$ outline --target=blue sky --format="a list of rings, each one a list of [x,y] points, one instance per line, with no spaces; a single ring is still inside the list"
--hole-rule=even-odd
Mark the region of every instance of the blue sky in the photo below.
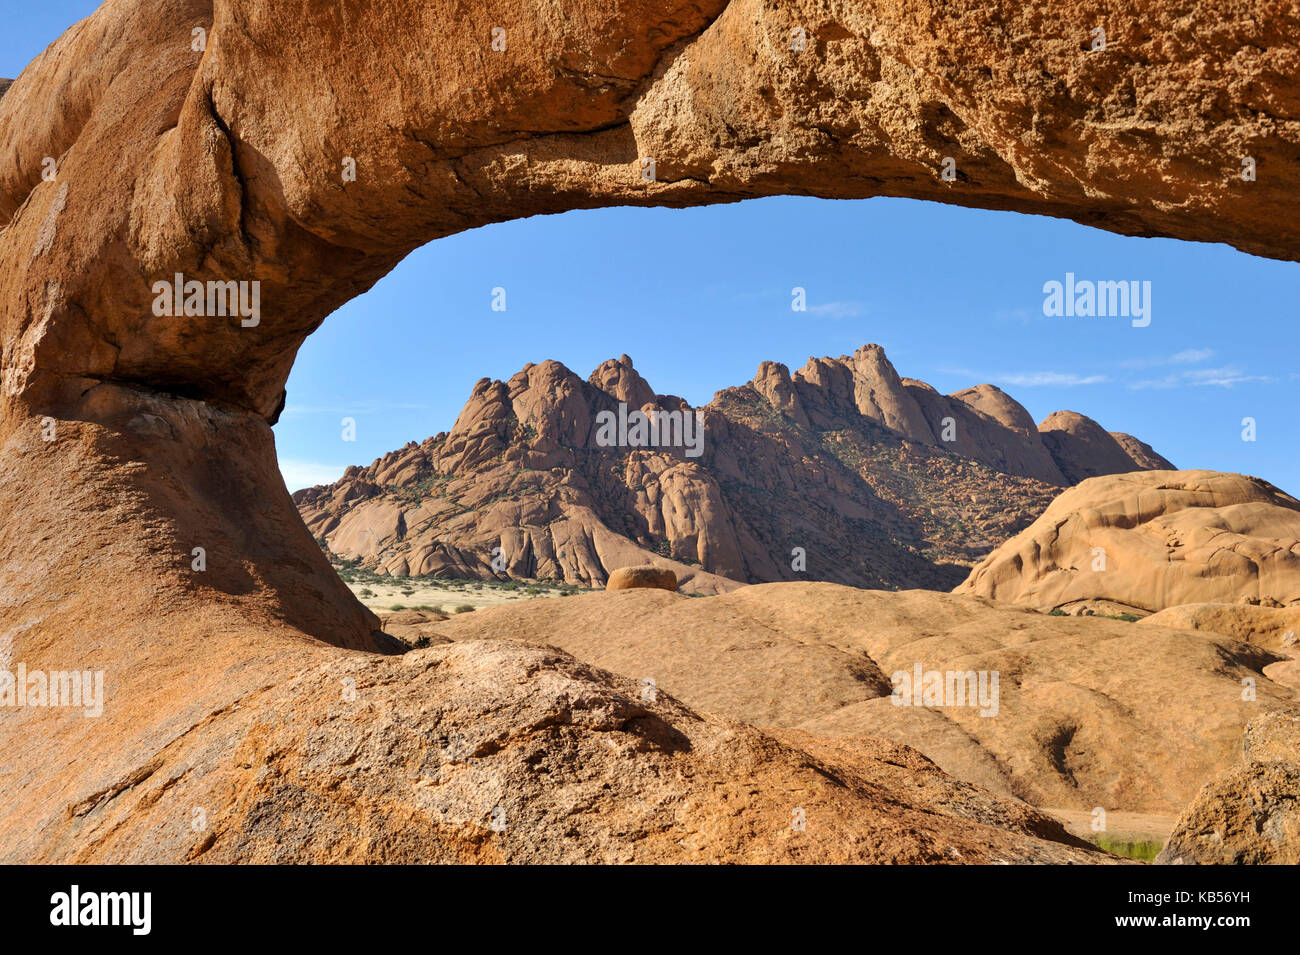
[[[903,200],[833,201],[777,198],[691,210],[623,209],[577,212],[495,225],[437,241],[416,251],[369,293],[347,304],[305,343],[289,381],[287,409],[275,430],[282,468],[291,489],[336,478],[345,468],[450,427],[477,378],[507,378],[527,362],[556,358],[584,377],[603,360],[627,352],[654,389],[704,404],[718,388],[744,383],[764,359],[784,361],[793,371],[811,356],[840,355],[870,341],[882,344],[901,375],[926,380],[944,393],[989,380],[1019,399],[1037,420],[1063,407],[1087,414],[1109,429],[1137,434],[1180,467],[1246,472],[1300,494],[1299,327],[1300,264],[1257,259],[1224,246],[1122,237],[1043,217],[978,211]],[[1123,318],[1044,317],[1043,284],[1071,272],[1081,279],[1151,281],[1152,323],[1139,329]],[[11,75],[94,3],[49,2],[34,12],[12,12],[0,46],[0,75]],[[791,311],[791,288],[807,289],[808,312]],[[493,288],[506,288],[507,311],[491,310]],[[1242,441],[1244,417],[1257,420],[1257,441]],[[356,441],[343,441],[342,418],[356,419]]]
[[[326,479],[347,463],[366,463],[385,451],[449,428],[478,377],[507,378],[527,362],[556,358],[584,377],[602,360],[627,352],[654,389],[703,404],[719,388],[748,381],[764,358],[799,367],[812,355],[840,355],[868,342],[881,343],[902,376],[924,379],[945,393],[990,380],[1024,403],[1037,420],[1064,407],[1087,414],[1111,430],[1134,432],[1178,465],[1255,473],[1300,492],[1300,428],[1295,419],[1300,333],[1296,321],[1300,265],[1250,257],[1225,246],[1122,237],[1043,217],[976,211],[903,200],[835,201],[777,198],[691,210],[621,209],[571,213],[501,224],[443,239],[417,250],[371,292],[340,309],[304,346],[289,382],[289,402],[276,436],[290,483]],[[1050,318],[1043,316],[1043,284],[1071,272],[1080,278],[1151,281],[1151,325],[1139,329],[1123,318]],[[356,444],[342,443],[340,421],[345,414],[357,420]],[[791,289],[807,289],[808,312],[791,311]],[[1257,419],[1257,442],[1242,442],[1242,418]],[[492,288],[506,288],[506,312],[491,311]]]

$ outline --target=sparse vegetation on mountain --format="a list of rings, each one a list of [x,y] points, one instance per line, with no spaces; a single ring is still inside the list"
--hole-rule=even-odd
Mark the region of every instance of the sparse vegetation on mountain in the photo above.
[[[337,484],[300,491],[293,498],[310,530],[334,553],[391,575],[543,579],[600,587],[615,567],[652,563],[674,571],[692,591],[718,594],[746,582],[817,579],[869,587],[923,586],[950,590],[977,560],[1036,518],[1072,475],[1166,464],[1149,447],[1073,413],[1057,413],[1038,429],[1022,406],[989,384],[944,397],[923,383],[900,378],[879,347],[868,345],[849,357],[814,359],[792,376],[783,365],[765,361],[749,384],[722,390],[699,413],[705,433],[698,458],[681,447],[603,447],[597,439],[596,417],[625,403],[630,411],[694,414],[681,398],[656,394],[625,356],[603,363],[585,382],[556,361],[527,366],[507,382],[480,380],[450,432],[408,445],[364,467],[351,467]]]

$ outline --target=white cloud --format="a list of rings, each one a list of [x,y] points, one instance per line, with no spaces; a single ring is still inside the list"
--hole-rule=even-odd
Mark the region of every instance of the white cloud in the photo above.
[[[1041,386],[1072,387],[1107,383],[1110,379],[1104,375],[1080,375],[1067,373],[1040,371],[1041,372],[1013,373],[994,376],[992,380],[1020,387],[1037,387]]]
[[[316,485],[333,483],[341,477],[347,465],[337,465],[320,462],[281,458],[278,463],[287,488],[291,492]]]
[[[1169,359],[1169,364],[1183,364],[1198,363],[1213,357],[1214,353],[1212,349],[1187,349],[1176,354]]]
[[[1210,349],[1187,349],[1167,357],[1127,360],[1120,363],[1120,367],[1131,368],[1144,368],[1173,365],[1196,364],[1213,357],[1214,351]]]
[[[939,370],[945,374],[958,376],[981,382],[1000,383],[1015,387],[1072,387],[1109,383],[1110,378],[1103,374],[1084,375],[1071,373],[1048,371],[1018,372],[1005,372],[991,375],[965,368],[946,367]]]
[[[1250,375],[1235,365],[1211,368],[1186,368],[1170,372],[1160,377],[1137,380],[1128,383],[1127,387],[1132,390],[1172,389],[1183,387],[1211,387],[1230,388],[1240,384],[1255,383],[1270,383],[1276,380],[1270,376]],[[1166,357],[1128,360],[1120,363],[1121,367],[1135,369],[1198,364],[1207,360],[1215,354],[1212,349],[1187,349]]]
[[[862,303],[851,301],[834,301],[821,304],[808,306],[807,310],[810,314],[837,319],[855,317],[863,313]]]
[[[1142,380],[1130,383],[1128,387],[1134,390],[1157,389],[1168,389],[1188,386],[1195,387],[1214,387],[1231,388],[1238,384],[1257,383],[1272,383],[1275,379],[1270,376],[1252,375],[1245,374],[1240,368],[1230,366],[1218,368],[1202,368],[1182,371],[1159,378]]]

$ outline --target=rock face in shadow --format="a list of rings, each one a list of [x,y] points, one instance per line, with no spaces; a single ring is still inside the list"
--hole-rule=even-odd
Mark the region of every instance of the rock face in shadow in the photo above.
[[[513,1],[498,9],[509,43],[497,55],[488,29],[451,4],[390,0],[340,26],[337,5],[233,0],[108,0],[36,58],[0,99],[0,632],[12,662],[105,670],[108,698],[102,722],[62,710],[26,709],[0,727],[0,855],[7,861],[358,860],[607,858],[626,849],[639,859],[1061,860],[1060,841],[1044,844],[1018,804],[995,805],[987,827],[947,795],[957,821],[937,820],[926,798],[883,796],[847,747],[796,749],[748,730],[664,715],[679,737],[617,701],[618,688],[523,650],[513,659],[430,648],[412,663],[375,654],[386,643],[309,542],[277,473],[270,431],[297,348],[334,309],[369,288],[422,242],[517,216],[621,204],[685,206],[791,192],[835,198],[893,195],[1068,217],[1117,232],[1225,242],[1252,253],[1294,260],[1300,241],[1295,182],[1295,10],[1234,18],[1167,5],[1105,12],[1112,46],[1089,52],[1088,32],[1103,10],[1045,4],[872,6],[839,0],[802,14],[750,0],[574,0],[563,17]],[[506,790],[469,774],[457,789],[419,783],[439,734],[484,727],[475,755],[512,767],[503,778],[540,798],[507,812],[506,849],[470,825]],[[160,316],[159,283],[246,283],[248,310]],[[811,849],[786,839],[790,790],[811,793]],[[575,759],[536,784],[531,739],[558,760],[574,732],[585,737]],[[347,680],[375,692],[375,712],[339,710]],[[680,786],[657,790],[667,752],[685,752]],[[1237,173],[1248,154],[1265,174],[1248,184]],[[957,182],[936,175],[946,155],[956,159]],[[195,833],[193,809],[206,809],[209,829]]]
[[[1300,606],[1300,501],[1257,478],[1206,471],[1139,471],[1089,480],[1061,494],[1036,522],[982,560],[955,592],[982,596],[1046,610],[1066,609],[1096,600],[1145,614],[1185,604],[1247,602],[1268,607]]]
[[[366,467],[351,467],[336,484],[297,491],[293,498],[312,534],[338,556],[396,575],[543,577],[599,586],[615,567],[650,562],[678,575],[685,592],[719,594],[743,582],[820,579],[861,586],[952,589],[979,558],[1037,518],[1067,479],[1025,409],[991,384],[943,397],[923,382],[901,379],[879,346],[867,345],[848,357],[812,359],[792,376],[782,364],[764,361],[749,384],[722,390],[702,409],[654,391],[625,355],[602,364],[584,381],[555,360],[529,365],[507,381],[479,381],[451,431],[391,452]],[[1128,471],[1142,466],[1089,419],[1068,413],[1111,442],[1113,454],[1091,467]],[[637,435],[635,416],[654,416],[654,425]]]
[[[1176,470],[1175,465],[1156,452],[1150,445],[1131,435],[1119,432],[1109,432],[1110,437],[1117,442],[1128,458],[1138,465],[1137,470]]]
[[[1300,864],[1300,716],[1275,711],[1256,718],[1247,726],[1242,743],[1242,765],[1228,770],[1206,785],[1181,815],[1170,838],[1155,861],[1164,864],[1214,865],[1219,864]]]
[[[1060,410],[1047,418],[1037,426],[1043,442],[1068,483],[1074,484],[1090,478],[1138,469],[1173,470],[1174,466],[1132,435],[1107,433],[1096,422],[1074,412]]]
[[[998,471],[1031,477],[1056,486],[1064,486],[1070,483],[1024,407],[993,385],[983,384],[943,397],[923,383],[908,381],[909,387],[922,405],[934,432],[942,436],[948,426],[944,419],[950,419],[955,437],[955,451],[986,463]],[[1119,462],[1116,469],[1127,470],[1134,468],[1134,462]]]

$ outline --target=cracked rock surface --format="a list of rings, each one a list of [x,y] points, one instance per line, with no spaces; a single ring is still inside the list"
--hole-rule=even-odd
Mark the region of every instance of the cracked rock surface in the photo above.
[[[828,197],[902,196],[1066,217],[1120,233],[1225,242],[1258,255],[1297,259],[1297,9],[1246,3],[1233,11],[1161,4],[830,2],[769,5],[757,0],[573,0],[563,10],[507,0],[472,18],[457,4],[382,0],[355,7],[298,0],[109,0],[24,69],[0,101],[0,649],[30,667],[104,670],[105,715],[36,707],[0,713],[0,857],[7,861],[570,859],[1077,861],[1097,858],[1022,804],[959,785],[910,752],[875,743],[775,737],[662,702],[645,715],[616,678],[538,649],[452,646],[395,658],[375,619],[346,592],[306,533],[277,472],[271,429],[298,346],[334,309],[369,288],[419,243],[518,216],[620,204],[694,205],[790,192]],[[157,282],[260,282],[258,320],[156,315]],[[454,727],[471,739],[477,763],[443,759],[440,739]],[[792,805],[807,809],[807,832],[792,836]],[[1110,43],[1090,51],[1090,31],[1104,20]],[[956,182],[937,177],[945,155],[956,160]],[[1239,177],[1244,156],[1258,162],[1257,182]],[[492,26],[506,30],[505,51],[490,49]]]

